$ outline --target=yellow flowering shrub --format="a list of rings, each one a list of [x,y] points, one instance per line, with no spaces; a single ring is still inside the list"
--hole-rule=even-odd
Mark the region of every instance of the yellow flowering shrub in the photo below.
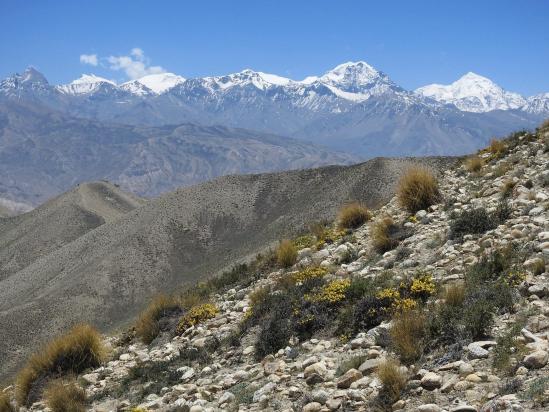
[[[400,298],[400,294],[398,290],[395,288],[386,288],[379,291],[375,296],[379,299],[390,299],[394,300]]]
[[[512,271],[505,275],[504,282],[508,285],[514,287],[515,287],[519,285],[524,281],[526,280],[526,272]]]
[[[199,324],[207,320],[215,317],[219,310],[215,305],[210,303],[206,303],[192,307],[179,321],[177,329],[178,332],[181,333],[192,326]]]
[[[308,248],[313,246],[315,242],[314,236],[310,235],[303,235],[298,237],[293,240],[294,245],[299,249]]]
[[[332,281],[320,289],[317,293],[307,294],[304,297],[306,301],[314,302],[337,303],[345,299],[345,294],[351,283],[350,279],[341,279]]]
[[[310,279],[319,278],[325,276],[328,272],[328,270],[322,267],[312,266],[304,269],[300,271],[293,275],[293,279],[295,283],[301,283],[305,281]]]
[[[396,311],[402,312],[414,309],[417,307],[417,301],[413,299],[409,298],[404,298],[400,299],[400,298],[395,300],[392,306],[392,309]]]
[[[426,298],[434,294],[436,290],[436,286],[433,279],[431,274],[423,273],[413,279],[410,288],[410,292],[417,297],[421,297]]]

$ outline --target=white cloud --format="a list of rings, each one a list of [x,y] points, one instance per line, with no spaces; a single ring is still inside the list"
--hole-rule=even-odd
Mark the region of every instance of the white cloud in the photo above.
[[[115,70],[122,70],[131,79],[136,79],[151,74],[165,73],[165,70],[160,66],[150,66],[149,61],[146,57],[142,49],[138,48],[133,48],[131,51],[129,56],[110,56],[106,59],[110,65],[110,69]]]
[[[91,55],[86,54],[82,54],[81,56],[80,54],[80,63],[84,64],[88,64],[93,66],[97,66],[98,64],[98,59],[96,54],[89,54]]]

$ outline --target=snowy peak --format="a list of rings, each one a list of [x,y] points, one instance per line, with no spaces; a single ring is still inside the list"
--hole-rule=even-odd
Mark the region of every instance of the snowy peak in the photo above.
[[[180,84],[184,83],[186,79],[178,75],[171,73],[162,73],[158,74],[153,74],[145,76],[132,82],[128,82],[121,86],[127,85],[133,83],[139,83],[147,89],[157,94],[161,94]],[[144,89],[141,88],[140,91],[142,94]]]
[[[223,90],[230,89],[234,87],[243,87],[251,85],[257,89],[262,90],[277,86],[286,86],[295,83],[290,79],[276,75],[262,72],[258,72],[250,69],[246,69],[242,71],[223,76],[209,77],[203,79],[214,88]]]
[[[528,98],[526,104],[521,109],[527,112],[534,114],[549,114],[549,93],[543,93],[541,94],[535,95]]]
[[[110,80],[91,74],[83,74],[81,77],[66,85],[58,86],[58,90],[64,93],[76,95],[87,94],[93,93],[105,87],[109,87],[116,88],[116,83]]]
[[[24,72],[20,77],[22,83],[40,83],[45,85],[49,84],[47,80],[44,75],[35,69],[34,67],[30,66]]]
[[[360,84],[369,84],[378,80],[381,78],[381,74],[366,62],[361,61],[357,62],[349,62],[341,64],[337,66],[320,77],[321,82],[330,83],[339,85]]]
[[[463,111],[482,113],[494,110],[506,110],[519,108],[526,103],[525,99],[519,94],[506,91],[486,77],[481,76],[472,72],[469,72],[450,85],[433,84],[418,88],[416,93],[443,103],[455,105],[459,109]]]

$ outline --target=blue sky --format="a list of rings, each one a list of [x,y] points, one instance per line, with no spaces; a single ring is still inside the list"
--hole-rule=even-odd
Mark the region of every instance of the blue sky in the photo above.
[[[0,8],[0,78],[33,64],[53,83],[69,82],[83,73],[92,72],[117,81],[128,80],[128,66],[132,75],[155,70],[154,66],[188,77],[224,74],[250,68],[298,79],[325,72],[340,63],[352,60],[364,60],[387,74],[396,82],[409,90],[431,82],[449,83],[470,70],[488,77],[505,88],[528,95],[549,91],[549,0],[496,1],[341,1],[198,1],[60,1],[25,1],[1,0]],[[80,63],[82,54],[98,57],[98,66]],[[133,48],[140,48],[144,53],[131,55]]]

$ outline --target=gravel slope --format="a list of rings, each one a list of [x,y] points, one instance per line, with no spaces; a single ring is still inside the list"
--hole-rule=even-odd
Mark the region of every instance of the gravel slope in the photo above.
[[[25,220],[26,214],[0,226],[0,232],[11,232],[11,238],[20,240],[20,248],[32,247],[40,251],[40,245],[56,244],[25,267],[0,278],[0,330],[3,336],[0,342],[0,379],[11,375],[29,353],[46,340],[78,322],[88,321],[106,331],[123,325],[145,306],[149,297],[160,290],[168,291],[182,284],[204,278],[241,259],[254,254],[311,221],[333,217],[340,204],[347,200],[361,200],[372,208],[388,201],[393,193],[394,184],[404,169],[417,162],[427,164],[435,170],[441,170],[456,162],[453,158],[387,159],[380,158],[356,165],[254,175],[226,176],[199,185],[178,189],[111,220],[111,213],[115,212],[96,196],[86,197],[82,215],[74,214],[67,218],[52,201],[33,211],[34,223]],[[83,205],[71,199],[71,192],[56,199],[62,207],[72,210]],[[23,238],[28,226],[41,235],[34,246]],[[0,264],[9,267],[3,254]],[[81,227],[75,234],[73,224]],[[97,219],[100,214],[105,223]]]

